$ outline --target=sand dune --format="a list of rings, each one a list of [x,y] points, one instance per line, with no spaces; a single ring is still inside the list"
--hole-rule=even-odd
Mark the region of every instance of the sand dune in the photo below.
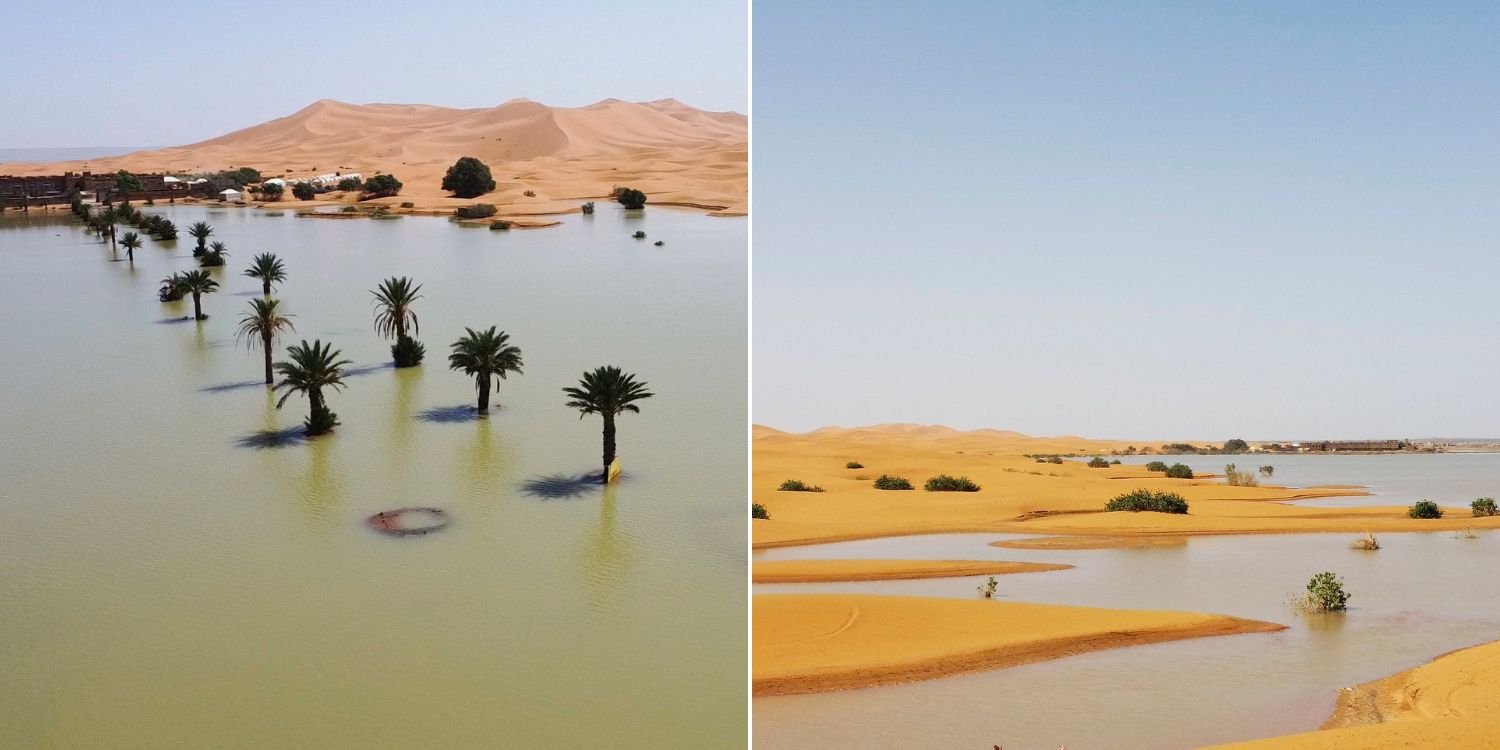
[[[1212,614],[1126,610],[923,597],[828,594],[755,595],[753,605],[753,694],[774,695],[828,691],[943,677],[963,672],[1012,666],[1110,648],[1196,637],[1281,630],[1284,626]]]
[[[1338,710],[1321,731],[1222,746],[1223,750],[1298,750],[1335,747],[1356,750],[1384,750],[1388,748],[1477,748],[1500,747],[1500,641],[1450,653],[1422,666],[1345,691],[1340,696]]]
[[[1042,572],[1070,569],[1072,565],[988,560],[909,560],[887,559],[825,559],[821,560],[784,560],[754,562],[753,567],[753,582],[758,583],[793,583],[894,580]]]
[[[284,117],[192,144],[87,161],[93,172],[116,171],[194,173],[249,166],[269,177],[298,178],[333,172],[392,173],[405,183],[401,196],[380,203],[414,202],[420,209],[441,209],[484,201],[530,214],[574,211],[583,200],[607,196],[614,185],[627,185],[645,191],[654,205],[688,205],[733,215],[746,211],[748,182],[748,120],[734,112],[706,112],[671,99],[634,103],[610,99],[579,108],[552,107],[525,99],[514,99],[492,108],[458,109],[427,105],[385,104],[358,105],[324,99]],[[454,199],[439,188],[444,172],[457,158],[471,155],[489,164],[498,184],[496,192],[474,200]],[[0,174],[46,174],[83,170],[84,162],[0,164]]]

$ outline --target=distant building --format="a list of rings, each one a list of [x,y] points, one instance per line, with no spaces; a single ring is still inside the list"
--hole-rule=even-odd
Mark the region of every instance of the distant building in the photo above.
[[[242,195],[240,191],[230,188],[219,192],[220,199],[226,201],[238,201],[242,199]]]

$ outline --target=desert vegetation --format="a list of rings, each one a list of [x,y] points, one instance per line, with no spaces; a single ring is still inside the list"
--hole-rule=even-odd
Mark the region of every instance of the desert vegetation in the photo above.
[[[778,487],[778,491],[789,492],[811,492],[818,493],[826,491],[823,487],[815,485],[810,485],[800,480],[794,479],[787,479]]]
[[[477,409],[481,416],[488,414],[492,382],[498,387],[499,382],[505,379],[508,373],[522,374],[523,361],[521,349],[511,344],[507,333],[492,326],[483,331],[466,328],[466,334],[451,345],[452,352],[449,356],[450,369],[460,371],[474,378],[478,399]]]
[[[981,487],[965,477],[954,477],[943,473],[925,480],[924,490],[930,492],[958,491],[965,492],[977,492]]]
[[[863,464],[857,461],[850,461],[846,463],[846,469],[861,469],[866,467]]]
[[[1471,503],[1471,512],[1473,517],[1488,517],[1497,515],[1497,507],[1494,498],[1485,497],[1477,499]]]
[[[647,197],[645,193],[639,190],[627,187],[622,188],[618,188],[614,196],[617,202],[624,207],[628,209],[643,209],[647,201]]]
[[[1350,544],[1351,548],[1356,550],[1371,551],[1380,550],[1380,545],[1374,534],[1368,532]]]
[[[1165,470],[1165,477],[1170,478],[1191,479],[1195,477],[1192,469],[1184,464],[1178,463],[1172,465]]]
[[[902,477],[883,474],[874,481],[874,488],[881,490],[912,490],[913,486],[908,480]]]
[[[1306,586],[1306,592],[1300,599],[1293,602],[1296,608],[1306,612],[1320,613],[1327,612],[1341,612],[1346,610],[1350,596],[1344,589],[1342,579],[1333,573],[1325,571],[1314,575]]]
[[[1157,512],[1175,514],[1188,514],[1188,503],[1182,496],[1176,493],[1155,491],[1147,489],[1137,489],[1117,496],[1108,502],[1105,509],[1108,512],[1126,511],[1133,512]]]
[[[475,157],[462,157],[449,167],[441,183],[442,190],[451,192],[457,198],[472,198],[495,190],[496,183],[488,166]]]
[[[1408,517],[1415,519],[1440,519],[1444,513],[1440,507],[1434,502],[1426,500],[1420,500],[1409,508],[1407,513]]]
[[[1225,466],[1225,472],[1226,484],[1233,486],[1258,486],[1258,481],[1254,473],[1247,471],[1238,470],[1236,464],[1230,463]]]
[[[563,388],[564,394],[569,397],[568,406],[580,411],[580,419],[591,414],[599,414],[603,421],[603,469],[602,482],[608,482],[610,467],[616,457],[616,418],[626,412],[639,413],[638,401],[653,397],[646,382],[636,380],[634,374],[625,372],[619,367],[606,365],[585,373],[576,386]]]
[[[455,210],[455,217],[462,219],[480,219],[492,217],[498,212],[494,205],[490,204],[479,203],[460,207]]]
[[[418,366],[425,355],[425,348],[407,333],[409,329],[413,334],[419,333],[419,321],[412,307],[420,297],[421,284],[415,284],[409,277],[391,277],[386,279],[371,293],[374,298],[375,312],[374,324],[376,332],[384,338],[396,340],[391,350],[394,363],[398,368]]]
[[[751,518],[757,520],[770,520],[770,516],[764,505],[757,503],[751,503]]]

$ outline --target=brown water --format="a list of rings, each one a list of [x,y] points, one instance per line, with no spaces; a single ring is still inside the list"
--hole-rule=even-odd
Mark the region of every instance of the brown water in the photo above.
[[[1500,550],[1500,536],[1491,532],[1469,540],[1446,533],[1382,535],[1380,552],[1348,550],[1353,534],[1193,538],[1182,547],[1127,550],[1044,551],[995,548],[987,544],[1005,536],[973,534],[920,536],[757,551],[756,560],[815,558],[1001,559],[1069,563],[1078,567],[1067,571],[999,576],[1001,598],[1022,601],[1111,607],[1216,612],[1286,624],[1288,631],[1191,640],[1113,650],[947,679],[826,694],[755,699],[754,746],[770,750],[810,750],[814,748],[989,748],[997,743],[1009,750],[1167,750],[1316,729],[1331,713],[1338,689],[1408,669],[1454,649],[1500,639],[1500,582],[1493,573]],[[757,585],[755,593],[832,591],[972,598],[983,577],[837,584]],[[1285,606],[1288,595],[1302,590],[1311,574],[1324,570],[1341,573],[1352,596],[1348,614],[1301,615]]]
[[[746,222],[655,207],[636,220],[608,207],[547,230],[494,232],[423,218],[339,221],[268,216],[245,209],[160,208],[181,228],[205,218],[232,252],[220,293],[204,298],[208,322],[179,321],[192,304],[162,305],[153,297],[160,277],[194,267],[191,239],[145,243],[132,268],[67,218],[0,220],[0,510],[0,746],[73,748],[735,747],[745,742]],[[267,446],[257,433],[297,428],[307,407],[296,397],[279,413],[260,384],[260,356],[236,344],[232,329],[259,285],[239,272],[262,250],[280,253],[291,275],[279,295],[302,337],[332,339],[356,365],[346,390],[329,396],[344,425],[332,437]],[[657,395],[619,421],[625,482],[604,492],[573,480],[599,462],[600,424],[567,408],[561,391],[589,367],[618,363],[648,381]],[[495,395],[502,408],[487,420],[472,420],[473,382],[445,367],[448,345],[470,326],[504,328],[525,352],[525,374],[505,380]],[[397,372],[372,328],[369,290],[388,275],[411,275],[425,285],[417,309],[428,354],[423,367]],[[426,537],[390,539],[363,526],[370,513],[411,504],[444,508],[452,525]],[[668,243],[662,249],[628,237],[637,227]]]

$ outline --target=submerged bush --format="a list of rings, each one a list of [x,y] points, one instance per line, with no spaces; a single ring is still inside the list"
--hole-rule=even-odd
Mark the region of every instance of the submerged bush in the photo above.
[[[882,490],[911,490],[914,488],[909,481],[902,477],[883,474],[874,481],[874,488]]]
[[[851,461],[846,464],[846,469],[860,469],[865,468],[863,464],[857,461]]]
[[[647,201],[647,195],[641,191],[631,188],[620,188],[615,196],[616,201],[628,209],[638,209],[643,208]]]
[[[1226,464],[1225,470],[1226,484],[1233,486],[1258,486],[1258,481],[1254,475],[1248,471],[1241,471],[1237,470],[1236,464]]]
[[[304,421],[305,432],[309,436],[316,436],[328,433],[340,424],[336,414],[324,405],[311,413]]]
[[[929,492],[950,491],[975,492],[980,490],[980,486],[965,477],[955,477],[945,474],[941,474],[930,478],[925,482],[924,489]]]
[[[513,225],[512,221],[501,219],[490,222],[489,229],[492,230],[509,230]]]
[[[1471,503],[1471,509],[1473,517],[1485,517],[1497,515],[1497,507],[1494,499],[1486,497],[1477,499]]]
[[[1182,496],[1176,493],[1154,491],[1142,488],[1122,494],[1109,501],[1106,506],[1106,512],[1126,511],[1135,512],[1158,512],[1176,514],[1188,514],[1188,503]]]
[[[1408,517],[1415,519],[1438,519],[1442,517],[1443,512],[1439,506],[1433,501],[1423,500],[1416,503],[1408,509]]]
[[[1368,532],[1363,536],[1358,539],[1350,545],[1352,549],[1358,550],[1373,551],[1380,549],[1380,545],[1374,534]]]
[[[800,480],[788,479],[779,486],[778,490],[788,492],[824,492],[825,490],[820,486],[806,484]]]
[[[581,209],[582,213],[586,215],[590,215],[594,214],[595,206],[594,202],[590,201],[582,204]]]
[[[1274,466],[1269,465],[1259,466],[1259,471],[1261,475],[1268,477],[1273,476],[1274,472]]]
[[[1100,457],[1094,457],[1086,464],[1091,468],[1107,468],[1110,466],[1110,462]]]
[[[766,520],[770,520],[770,515],[764,506],[759,503],[751,503],[751,515],[752,519]]]
[[[1184,464],[1178,463],[1172,465],[1165,470],[1165,477],[1172,478],[1193,479],[1194,475],[1192,469]]]
[[[1153,461],[1146,464],[1145,465],[1146,470],[1156,472],[1164,472],[1168,471],[1168,465],[1161,461]]]
[[[391,352],[395,367],[402,368],[420,365],[425,356],[425,346],[410,336],[401,336],[391,347]]]
[[[991,575],[983,585],[976,588],[984,598],[993,598],[996,592],[998,585],[998,581],[996,576]]]
[[[458,218],[465,219],[478,219],[487,218],[495,215],[497,211],[495,205],[482,203],[459,207],[455,210],[455,214]]]
[[[1345,611],[1350,595],[1344,590],[1341,579],[1333,573],[1324,571],[1312,577],[1306,588],[1305,607],[1308,611],[1319,612]]]
[[[638,230],[632,234],[632,237],[636,239],[645,239],[648,235],[642,230]]]

